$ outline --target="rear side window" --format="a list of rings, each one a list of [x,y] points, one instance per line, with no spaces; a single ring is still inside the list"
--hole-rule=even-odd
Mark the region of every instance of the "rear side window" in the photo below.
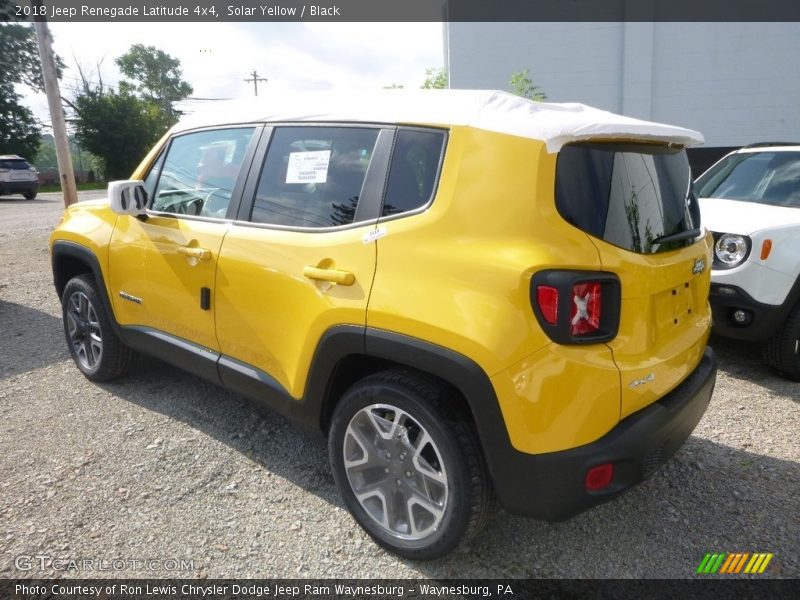
[[[446,136],[441,131],[425,130],[400,129],[397,134],[391,162],[390,170],[382,214],[384,216],[410,211],[421,207],[428,203],[432,198],[439,171]]]
[[[733,154],[723,159],[698,179],[696,185],[700,197],[750,201],[764,204],[795,207],[800,207],[800,152],[788,151],[764,151]]]
[[[621,248],[643,254],[651,254],[675,249],[691,244],[700,225],[699,210],[694,194],[688,160],[684,150],[641,144],[596,143],[567,145],[559,153],[556,177],[556,202],[559,212],[565,220],[589,234]]]
[[[259,180],[251,218],[253,222],[285,226],[318,228],[345,225],[353,222],[370,162],[379,132],[377,128],[337,127],[279,127],[274,132]]]

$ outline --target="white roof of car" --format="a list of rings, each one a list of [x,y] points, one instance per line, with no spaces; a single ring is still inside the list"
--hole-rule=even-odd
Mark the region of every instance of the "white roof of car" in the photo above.
[[[531,101],[503,91],[465,90],[377,90],[345,93],[328,93],[279,94],[242,100],[214,101],[183,119],[173,128],[174,132],[214,125],[255,122],[333,122],[388,123],[427,125],[459,125],[544,141],[549,152],[558,152],[565,143],[593,139],[624,139],[661,142],[684,146],[702,143],[704,138],[699,132],[689,129],[627,117],[578,103],[551,103]]]

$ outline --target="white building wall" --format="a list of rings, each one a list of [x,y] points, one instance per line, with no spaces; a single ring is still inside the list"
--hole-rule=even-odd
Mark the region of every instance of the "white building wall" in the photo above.
[[[737,146],[760,141],[800,141],[800,23],[446,23],[445,54],[452,88],[507,88],[511,74],[529,67],[534,82],[545,90],[550,101],[576,101],[633,116],[689,127],[704,132],[707,146]]]

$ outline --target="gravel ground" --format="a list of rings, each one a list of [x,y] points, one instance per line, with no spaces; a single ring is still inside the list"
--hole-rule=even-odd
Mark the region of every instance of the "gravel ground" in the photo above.
[[[561,524],[547,524],[498,512],[481,538],[459,555],[423,565],[395,558],[375,546],[355,525],[338,499],[321,439],[301,433],[277,415],[257,411],[240,398],[164,364],[150,360],[123,381],[95,386],[81,376],[67,354],[49,266],[46,237],[62,211],[60,196],[44,194],[34,202],[0,198],[0,450],[0,577],[93,576],[92,572],[17,569],[29,555],[104,561],[158,559],[152,571],[135,570],[137,565],[101,574],[107,576],[277,577],[691,577],[706,551],[774,552],[768,576],[800,577],[800,385],[780,379],[760,364],[758,349],[712,338],[721,360],[718,384],[708,412],[680,453],[647,482],[615,501]],[[170,559],[191,561],[191,571],[178,573]]]

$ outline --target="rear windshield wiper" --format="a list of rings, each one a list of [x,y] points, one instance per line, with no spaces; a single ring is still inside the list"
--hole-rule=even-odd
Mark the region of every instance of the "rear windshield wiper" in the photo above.
[[[701,234],[701,230],[699,228],[695,228],[671,234],[665,235],[656,238],[651,242],[654,244],[659,244],[696,238]]]

